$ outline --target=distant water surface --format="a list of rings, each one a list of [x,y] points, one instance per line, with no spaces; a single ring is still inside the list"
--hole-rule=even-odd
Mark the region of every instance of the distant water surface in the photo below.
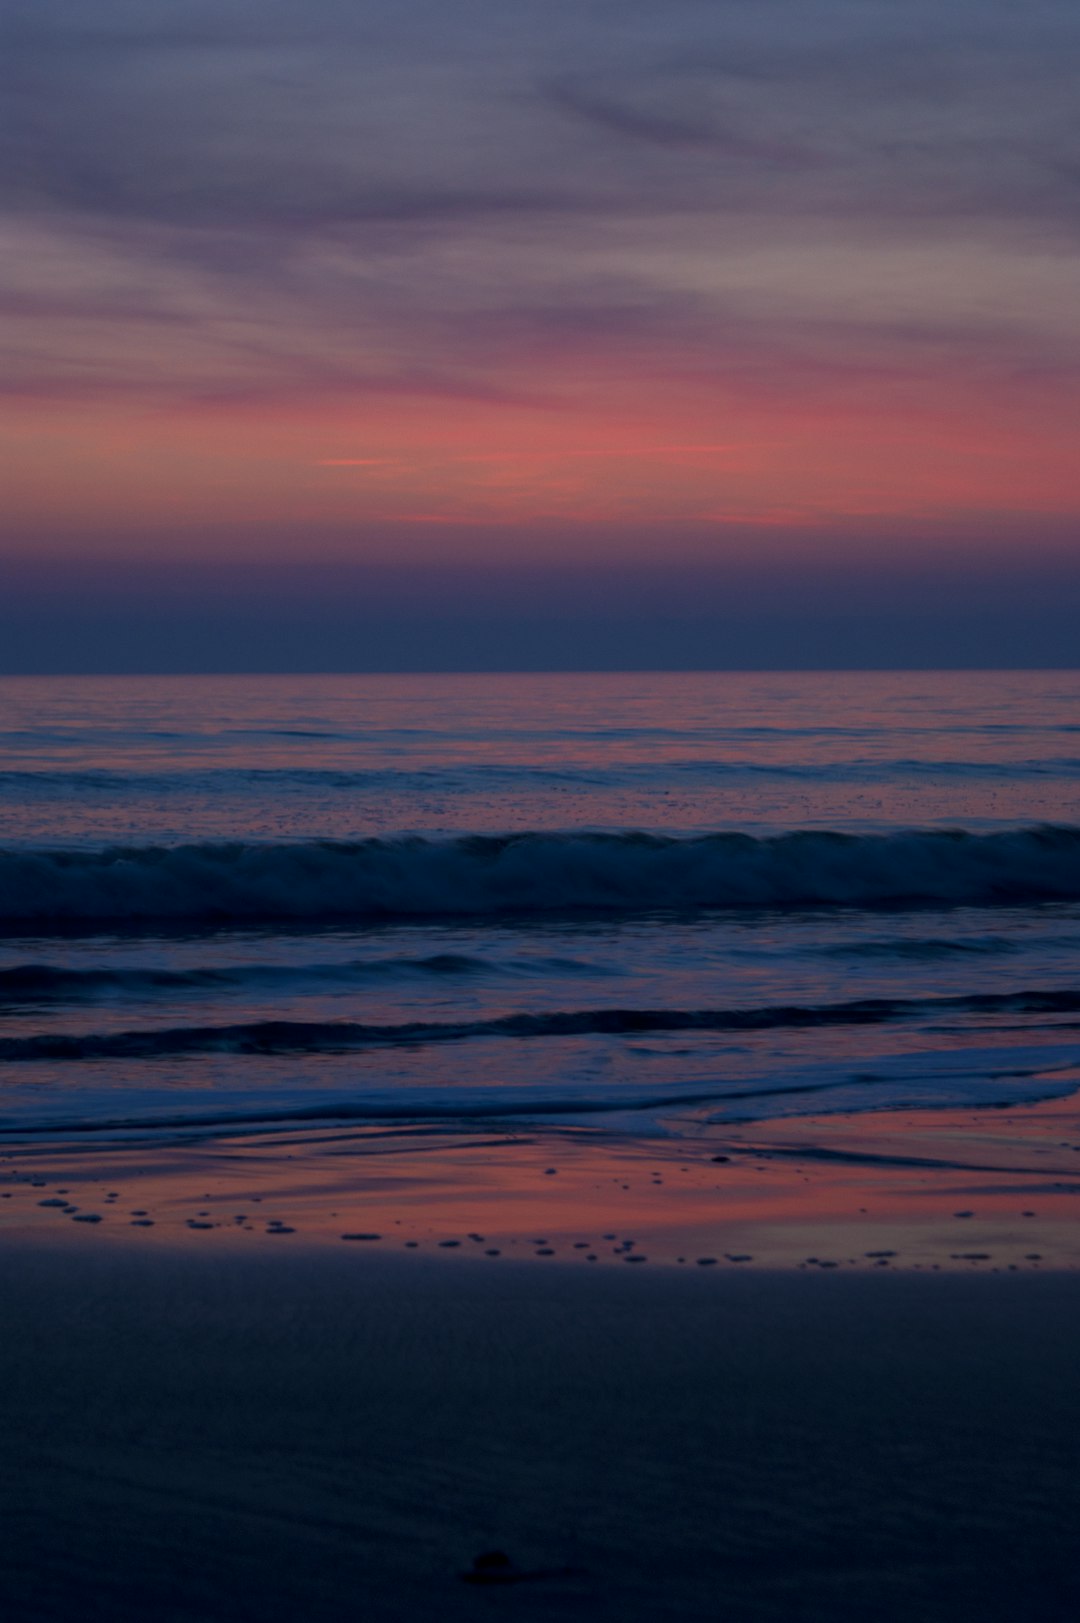
[[[34,679],[0,681],[0,1130],[169,1131],[228,1121],[255,1131],[286,1119],[564,1121],[622,1132],[686,1136],[713,1122],[781,1114],[1034,1099],[1080,1086],[1080,674],[1061,672]]]

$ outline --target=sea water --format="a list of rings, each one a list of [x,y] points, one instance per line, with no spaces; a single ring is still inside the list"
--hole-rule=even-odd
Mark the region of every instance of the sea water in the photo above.
[[[981,672],[6,679],[0,682],[0,1133],[89,1135],[264,1131],[291,1122],[561,1123],[618,1134],[691,1135],[712,1124],[786,1114],[999,1104],[1066,1093],[1080,1085],[1080,673]]]

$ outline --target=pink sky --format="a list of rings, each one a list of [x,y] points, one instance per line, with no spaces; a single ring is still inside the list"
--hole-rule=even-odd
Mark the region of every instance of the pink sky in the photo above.
[[[972,562],[1068,551],[1080,529],[1080,353],[1068,58],[1080,42],[1076,10],[1056,4],[891,5],[833,0],[608,6],[480,0],[449,10],[426,0],[353,12],[331,0],[180,2],[168,22],[109,0],[87,21],[64,0],[14,5],[0,303],[7,348],[0,397],[4,498],[0,559],[38,570],[50,559],[150,566],[324,562],[356,567],[723,567],[768,534],[768,555],[895,570],[937,545]]]

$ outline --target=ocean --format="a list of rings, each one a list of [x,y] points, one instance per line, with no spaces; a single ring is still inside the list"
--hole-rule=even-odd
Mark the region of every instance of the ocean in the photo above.
[[[730,1121],[915,1107],[994,1106],[1069,1094],[1080,1084],[1080,818],[1080,672],[864,673],[8,678],[0,682],[0,1134],[11,1141],[57,1134],[91,1143],[335,1122],[421,1124],[433,1131],[556,1124],[625,1137],[689,1139]]]

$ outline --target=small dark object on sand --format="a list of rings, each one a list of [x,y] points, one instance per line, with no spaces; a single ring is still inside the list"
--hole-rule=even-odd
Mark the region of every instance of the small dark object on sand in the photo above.
[[[582,1569],[570,1567],[556,1568],[522,1569],[503,1551],[495,1550],[482,1553],[475,1557],[471,1568],[459,1575],[463,1581],[475,1584],[496,1585],[574,1576],[579,1575]]]
[[[727,1155],[716,1155],[711,1158],[713,1163],[725,1163],[730,1162],[731,1157]]]
[[[501,1584],[519,1581],[522,1575],[506,1553],[500,1550],[495,1550],[482,1553],[474,1558],[471,1569],[461,1574],[463,1581],[480,1584]]]

